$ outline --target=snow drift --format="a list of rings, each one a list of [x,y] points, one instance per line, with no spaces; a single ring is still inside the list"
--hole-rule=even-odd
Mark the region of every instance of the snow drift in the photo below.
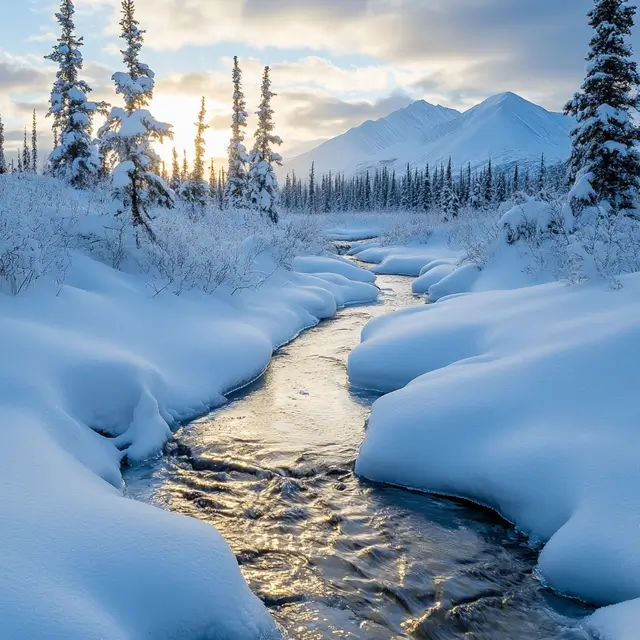
[[[156,218],[159,241],[167,230],[172,234],[171,253],[159,247],[136,249],[131,230],[100,214],[100,194],[77,192],[45,178],[0,176],[0,228],[5,229],[0,254],[16,259],[1,261],[0,328],[3,347],[0,363],[0,426],[4,440],[0,460],[2,539],[0,546],[0,618],[5,637],[71,640],[158,638],[248,640],[280,637],[275,624],[244,581],[229,546],[211,526],[124,498],[119,465],[159,454],[176,421],[196,416],[223,402],[225,393],[255,378],[266,368],[275,348],[334,313],[342,304],[375,300],[378,292],[370,276],[343,262],[318,258],[322,273],[299,273],[285,269],[277,246],[280,230],[272,232],[270,248],[256,235],[241,240],[240,217],[180,224],[178,211],[171,222]],[[223,228],[229,244],[212,243],[211,230]],[[314,272],[313,259],[301,260],[307,271]]]
[[[638,448],[636,371],[640,353],[640,275],[623,276],[623,288],[617,292],[596,281],[569,288],[555,283],[507,291],[495,291],[452,297],[434,304],[374,320],[363,332],[363,344],[352,353],[348,365],[352,385],[394,392],[375,403],[355,469],[373,480],[429,491],[466,497],[496,509],[535,540],[546,542],[539,559],[540,577],[551,586],[565,594],[606,605],[639,599],[597,612],[590,623],[609,638],[636,638],[640,617],[640,558],[636,542],[640,516],[637,498],[640,475],[635,453]]]

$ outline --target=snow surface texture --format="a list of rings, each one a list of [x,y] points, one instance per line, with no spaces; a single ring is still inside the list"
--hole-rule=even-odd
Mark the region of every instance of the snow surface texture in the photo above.
[[[570,134],[573,124],[571,119],[560,114],[551,112],[512,93],[508,92],[491,97],[464,113],[419,101],[374,122],[369,121],[287,162],[281,172],[306,175],[313,161],[317,175],[331,171],[349,175],[384,165],[401,173],[408,163],[422,170],[427,162],[431,165],[446,164],[450,156],[455,167],[465,166],[469,162],[474,166],[484,166],[491,157],[494,167],[518,161],[522,164],[538,163],[543,152],[549,163],[565,161],[570,155]]]
[[[444,234],[431,239],[427,244],[417,243],[411,243],[405,246],[381,246],[375,242],[366,242],[356,245],[349,251],[349,255],[362,262],[376,264],[370,269],[374,274],[387,275],[419,276],[424,268],[431,263],[439,259],[444,259],[448,261],[456,261],[451,256],[457,253],[446,246]]]
[[[378,291],[374,285],[348,278],[359,272],[351,265],[324,259],[320,276],[277,270],[263,288],[242,290],[231,296],[225,289],[211,296],[191,290],[179,297],[168,294],[152,297],[143,277],[119,272],[82,254],[75,254],[59,296],[46,287],[35,287],[20,296],[0,295],[0,331],[3,337],[3,355],[0,365],[0,414],[4,439],[0,463],[2,524],[0,606],[3,634],[9,638],[40,638],[74,640],[150,638],[244,640],[280,637],[262,603],[251,594],[225,541],[211,526],[123,498],[119,465],[124,454],[133,462],[158,452],[171,433],[170,425],[224,402],[224,393],[258,376],[267,365],[274,349],[321,319],[332,316],[341,304],[375,300]],[[303,259],[299,262],[312,272],[313,265]]]
[[[599,280],[570,287],[555,282],[533,286],[532,277],[518,272],[514,247],[502,247],[482,273],[473,264],[451,271],[451,261],[441,260],[426,266],[415,288],[444,295],[436,304],[413,308],[375,319],[363,329],[362,343],[349,357],[349,377],[353,386],[392,393],[375,402],[356,467],[358,473],[377,481],[451,495],[462,496],[493,507],[536,541],[546,542],[539,559],[540,578],[562,593],[609,606],[595,613],[586,623],[606,640],[632,640],[640,627],[640,554],[637,547],[640,512],[637,499],[640,475],[635,453],[638,449],[636,368],[640,353],[640,273],[621,277],[622,289],[615,292]],[[381,249],[364,247],[358,256]],[[387,258],[394,255],[393,248],[384,250]]]

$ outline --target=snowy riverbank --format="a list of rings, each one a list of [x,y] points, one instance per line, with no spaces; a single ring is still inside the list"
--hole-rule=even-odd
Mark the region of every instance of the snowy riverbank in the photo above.
[[[372,480],[472,499],[492,507],[537,541],[545,543],[539,559],[540,578],[562,593],[606,605],[588,620],[589,628],[608,640],[633,640],[640,624],[640,561],[636,541],[640,518],[636,496],[640,481],[635,452],[640,445],[637,424],[637,364],[640,358],[640,274],[621,276],[622,289],[614,290],[598,279],[571,287],[552,281],[552,275],[524,273],[530,257],[517,246],[501,246],[482,271],[473,265],[454,270],[455,258],[437,238],[433,246],[391,248],[371,246],[355,248],[355,255],[405,273],[410,260],[412,273],[424,273],[415,283],[438,303],[399,312],[373,321],[363,330],[362,345],[354,350],[348,364],[353,386],[392,392],[375,403],[355,469]]]
[[[0,294],[0,331],[3,335],[0,368],[0,422],[4,439],[0,462],[2,528],[0,618],[6,637],[75,639],[188,638],[216,637],[241,640],[278,637],[278,632],[261,602],[251,594],[224,539],[210,526],[123,498],[120,466],[124,455],[132,462],[160,452],[175,422],[201,413],[224,401],[224,393],[256,377],[266,368],[274,349],[345,304],[375,300],[378,290],[369,282],[374,278],[337,258],[296,258],[297,272],[278,266],[269,250],[256,255],[255,269],[271,276],[260,288],[221,284],[210,296],[191,288],[175,296],[168,288],[156,295],[149,284],[153,274],[125,261],[143,251],[125,246],[124,270],[115,270],[86,248],[96,246],[97,230],[114,226],[107,217],[79,214],[72,225],[65,222],[76,193],[69,190],[54,212],[33,210],[26,198],[12,203],[12,217],[2,219],[13,238],[29,237],[28,251],[45,253],[29,225],[45,220],[79,239],[66,254],[58,245],[50,245],[64,261],[65,284],[55,287],[47,274],[18,296]],[[212,244],[220,261],[226,257],[224,246]],[[50,183],[33,179],[34,194]],[[210,241],[189,234],[189,245]],[[4,194],[10,197],[14,182],[6,181]],[[172,233],[174,252],[182,238]]]

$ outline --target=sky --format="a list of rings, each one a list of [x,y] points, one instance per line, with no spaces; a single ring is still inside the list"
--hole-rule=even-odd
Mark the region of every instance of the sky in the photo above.
[[[551,110],[560,110],[581,83],[590,32],[586,16],[593,0],[137,0],[137,18],[146,35],[140,58],[156,72],[156,88],[151,110],[155,117],[173,124],[176,138],[163,152],[167,157],[173,144],[190,156],[201,95],[206,97],[208,113],[208,156],[225,156],[230,120],[232,57],[240,57],[251,127],[259,98],[261,71],[267,63],[272,69],[276,129],[284,141],[282,152],[286,159],[367,120],[380,118],[419,99],[464,110],[499,92],[512,91]],[[0,0],[4,17],[0,24],[0,113],[5,123],[8,151],[18,148],[25,124],[30,126],[31,112],[36,109],[44,149],[50,144],[49,121],[44,118],[55,69],[43,56],[50,52],[59,31],[54,16],[58,3],[44,0]],[[94,89],[92,96],[119,105],[110,75],[122,68],[118,23],[119,0],[76,0],[76,32],[84,38],[84,77]]]

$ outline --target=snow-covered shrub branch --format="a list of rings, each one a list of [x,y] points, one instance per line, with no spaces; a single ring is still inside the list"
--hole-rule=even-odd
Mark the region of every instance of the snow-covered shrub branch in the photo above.
[[[71,190],[61,190],[58,180],[25,174],[9,175],[0,176],[0,292],[16,295],[24,291],[40,278],[46,278],[60,286],[64,281],[70,258],[69,251],[78,243],[74,228],[82,211],[81,199],[73,197]]]

